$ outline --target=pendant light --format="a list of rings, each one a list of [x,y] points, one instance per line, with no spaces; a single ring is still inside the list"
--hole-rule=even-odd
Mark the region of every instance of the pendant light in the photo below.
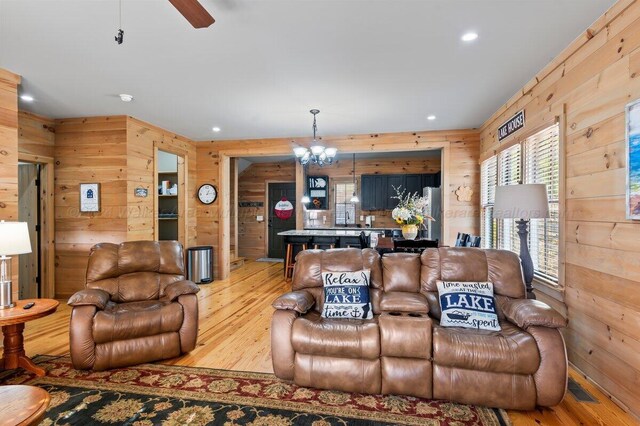
[[[355,154],[354,152],[353,157],[352,173],[353,175],[353,184],[354,188],[352,196],[350,200],[351,203],[359,203],[359,199],[357,195],[357,187],[355,169]]]
[[[317,109],[313,109],[309,112],[313,115],[313,124],[312,128],[313,132],[313,139],[312,146],[308,149],[304,147],[297,147],[293,150],[296,157],[300,163],[303,166],[311,162],[321,167],[326,164],[332,164],[333,160],[337,153],[337,149],[332,147],[323,147],[317,140],[317,127],[316,116],[321,112]]]

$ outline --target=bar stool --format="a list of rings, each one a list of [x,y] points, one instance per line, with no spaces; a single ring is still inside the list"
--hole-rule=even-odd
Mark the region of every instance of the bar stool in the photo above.
[[[291,279],[293,275],[293,271],[295,263],[296,248],[298,252],[300,251],[307,250],[308,246],[311,241],[311,237],[299,236],[285,236],[286,252],[284,270],[284,274],[285,280]]]
[[[339,239],[336,237],[316,236],[312,238],[312,244],[314,249],[332,249],[339,245]]]

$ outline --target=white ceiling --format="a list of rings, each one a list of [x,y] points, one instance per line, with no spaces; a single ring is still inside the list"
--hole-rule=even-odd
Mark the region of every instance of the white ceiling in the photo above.
[[[200,0],[218,21],[208,29],[194,30],[166,0],[123,0],[124,44],[119,46],[113,41],[118,25],[118,0],[0,0],[0,66],[23,75],[22,92],[35,96],[35,102],[20,107],[55,118],[115,114],[129,114],[197,140],[302,136],[309,136],[312,119],[308,109],[319,108],[319,135],[332,135],[477,127],[616,1],[607,0]],[[479,40],[464,44],[459,37],[468,30],[479,32]],[[131,93],[136,99],[127,105],[119,100],[117,93]],[[439,117],[432,123],[425,118],[432,113]],[[212,126],[222,127],[221,133],[213,134]]]

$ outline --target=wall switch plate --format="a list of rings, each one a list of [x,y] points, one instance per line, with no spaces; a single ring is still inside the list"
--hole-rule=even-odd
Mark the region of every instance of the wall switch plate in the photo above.
[[[260,222],[264,221],[264,216],[260,215],[259,214],[256,218],[257,221]]]
[[[362,214],[360,217],[360,221],[364,221],[364,217]]]
[[[325,216],[322,217],[323,221],[323,224],[327,222],[326,221],[327,217]]]
[[[371,220],[374,221],[375,221],[375,216],[371,216]]]

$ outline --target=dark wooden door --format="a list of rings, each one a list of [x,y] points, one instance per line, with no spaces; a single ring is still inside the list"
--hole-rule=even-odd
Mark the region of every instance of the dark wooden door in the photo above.
[[[284,258],[285,254],[284,237],[278,235],[278,233],[296,228],[296,210],[301,207],[296,204],[296,199],[295,182],[289,183],[270,183],[268,186],[268,198],[269,202],[268,209],[268,257],[273,258]],[[294,207],[293,213],[289,219],[284,220],[277,217],[275,213],[275,206],[284,196]]]
[[[27,222],[28,226],[32,252],[28,254],[19,255],[19,299],[35,298],[39,298],[39,277],[40,273],[39,264],[39,235],[38,237],[40,217],[39,213],[40,209],[39,202],[39,165],[28,163],[20,163],[18,170],[19,198],[19,212],[18,219],[23,222]]]

